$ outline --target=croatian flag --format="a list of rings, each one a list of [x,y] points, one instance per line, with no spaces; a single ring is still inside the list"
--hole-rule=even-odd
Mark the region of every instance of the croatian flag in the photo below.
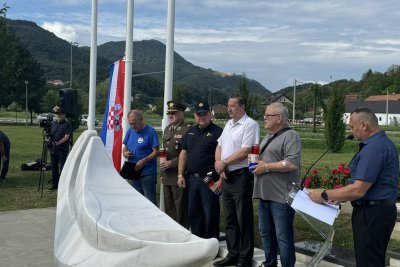
[[[115,167],[117,171],[120,171],[121,165],[122,143],[123,130],[122,127],[123,110],[124,92],[125,61],[121,59],[110,66],[110,80],[108,94],[108,100],[106,105],[103,123],[100,136],[105,146],[107,152],[112,159]]]

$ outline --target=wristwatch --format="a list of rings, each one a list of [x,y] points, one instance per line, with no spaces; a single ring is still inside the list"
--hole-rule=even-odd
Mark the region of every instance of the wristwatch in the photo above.
[[[325,201],[329,201],[328,196],[326,192],[326,190],[323,190],[322,194],[321,192],[321,196]]]

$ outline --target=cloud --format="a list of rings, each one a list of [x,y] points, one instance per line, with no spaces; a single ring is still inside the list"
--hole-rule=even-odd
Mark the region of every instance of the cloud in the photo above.
[[[52,32],[57,36],[70,42],[73,42],[77,40],[77,33],[75,27],[74,27],[70,25],[66,25],[63,23],[55,21],[56,22],[45,22],[40,26],[43,27],[43,28]]]

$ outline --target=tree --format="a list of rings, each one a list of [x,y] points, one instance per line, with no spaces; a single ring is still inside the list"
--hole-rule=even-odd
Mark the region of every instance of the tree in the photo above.
[[[327,145],[331,150],[333,152],[337,152],[341,150],[344,144],[345,138],[344,140],[346,126],[343,120],[343,116],[345,112],[345,102],[344,104],[345,95],[344,90],[336,87],[332,91],[332,95],[327,105],[324,118],[325,124],[325,138]]]

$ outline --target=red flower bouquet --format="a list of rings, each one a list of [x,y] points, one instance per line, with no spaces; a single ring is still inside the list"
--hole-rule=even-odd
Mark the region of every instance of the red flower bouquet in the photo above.
[[[304,184],[306,188],[311,188],[313,189],[318,188],[329,189],[340,188],[348,184],[350,180],[350,171],[348,167],[341,163],[338,167],[328,171],[326,175],[321,175],[317,169],[313,169],[310,175],[306,177],[305,183]]]

